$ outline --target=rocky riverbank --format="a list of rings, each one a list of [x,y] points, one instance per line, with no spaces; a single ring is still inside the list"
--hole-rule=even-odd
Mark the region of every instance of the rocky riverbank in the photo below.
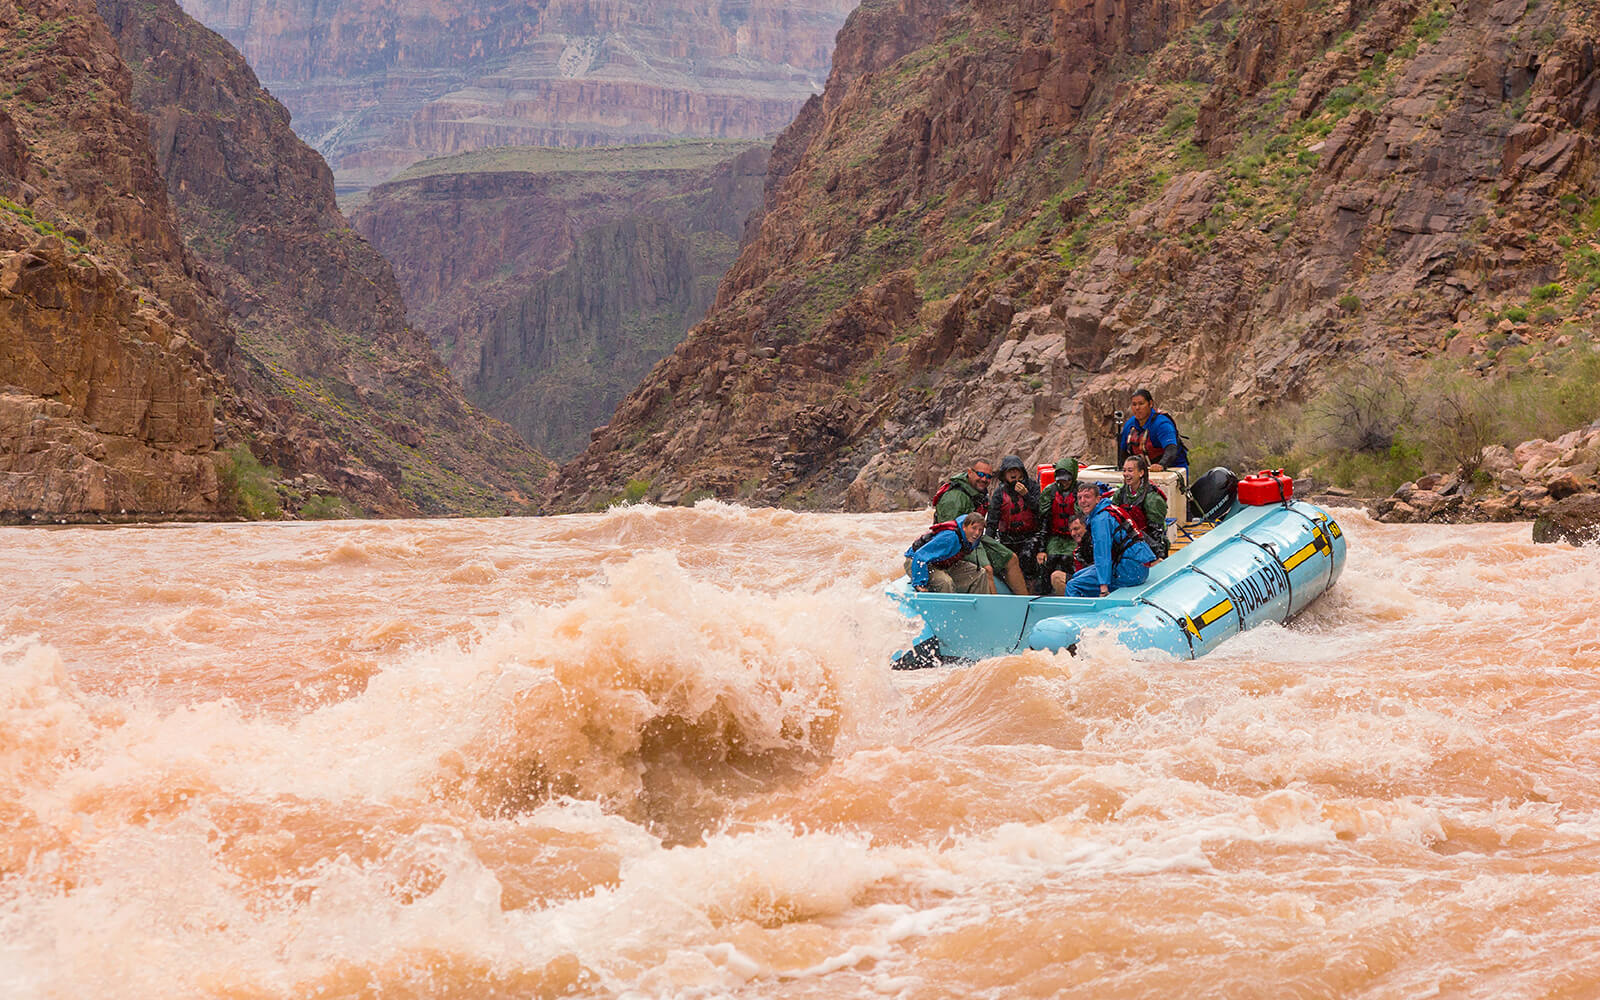
[[[1569,432],[1553,440],[1533,439],[1509,448],[1497,444],[1485,450],[1480,467],[1470,476],[1463,477],[1459,471],[1446,474],[1429,474],[1399,487],[1392,496],[1377,500],[1370,508],[1378,519],[1389,523],[1471,522],[1533,520],[1535,541],[1590,541],[1600,535],[1600,420],[1587,427]]]

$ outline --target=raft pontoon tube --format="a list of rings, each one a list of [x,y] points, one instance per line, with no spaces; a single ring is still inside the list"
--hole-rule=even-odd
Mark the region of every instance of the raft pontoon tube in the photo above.
[[[948,594],[914,591],[903,577],[889,589],[907,615],[920,618],[925,625],[912,649],[896,655],[895,669],[914,669],[956,660],[973,660],[1029,649],[1074,651],[1086,630],[1108,631],[1129,650],[1158,650],[1179,658],[1194,658],[1211,651],[1224,640],[1267,621],[1284,623],[1332,586],[1343,569],[1347,544],[1337,523],[1323,509],[1292,499],[1292,481],[1278,473],[1264,473],[1238,481],[1237,498],[1228,496],[1226,511],[1210,531],[1153,566],[1146,583],[1094,598]]]

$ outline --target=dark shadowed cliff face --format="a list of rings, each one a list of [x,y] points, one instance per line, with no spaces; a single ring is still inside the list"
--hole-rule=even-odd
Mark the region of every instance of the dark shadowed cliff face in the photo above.
[[[269,87],[293,112],[296,129],[332,163],[341,191],[369,187],[416,160],[503,145],[590,146],[694,136],[736,138],[767,137],[784,127],[825,77],[834,35],[853,0],[737,0],[717,3],[700,0],[551,0],[531,5],[492,0],[458,3],[357,0],[330,5],[298,0],[189,0],[188,11],[236,44]]]
[[[165,189],[149,151],[143,119],[130,106],[131,80],[91,3],[68,0],[0,0],[0,371],[0,520],[63,515],[204,515],[216,511],[219,498],[212,452],[217,419],[226,412],[225,389],[215,373],[231,366],[231,338],[222,310],[199,277],[169,213]]]
[[[264,416],[255,447],[262,458],[288,469],[318,472],[349,498],[375,511],[476,512],[519,506],[535,494],[548,464],[506,428],[468,405],[422,336],[407,326],[397,286],[387,262],[347,225],[334,204],[331,174],[323,161],[291,132],[286,111],[263,92],[239,54],[167,0],[103,0],[99,7],[134,75],[133,99],[149,114],[152,144],[185,237],[210,274],[239,331],[239,353],[248,365]]]
[[[511,424],[541,451],[568,458],[588,443],[590,429],[607,421],[616,405],[707,310],[721,276],[734,258],[746,218],[760,200],[768,150],[736,143],[699,142],[575,151],[501,150],[418,165],[417,172],[379,187],[352,220],[393,262],[412,314],[450,361],[476,403]]]
[[[563,471],[563,502],[578,506],[642,477],[666,500],[699,490],[821,506],[877,507],[915,502],[967,454],[1100,454],[1110,410],[1142,383],[1173,409],[1240,411],[1314,390],[1348,364],[1407,365],[1475,339],[1490,312],[1563,275],[1571,257],[1595,241],[1600,105],[1600,6],[1590,0],[1553,3],[1366,0],[1331,5],[1207,2],[946,4],[908,0],[864,6],[842,30],[830,85],[779,141],[765,213],[721,287],[715,311],[621,405],[609,428]],[[1594,317],[1593,289],[1572,288],[1574,317]]]

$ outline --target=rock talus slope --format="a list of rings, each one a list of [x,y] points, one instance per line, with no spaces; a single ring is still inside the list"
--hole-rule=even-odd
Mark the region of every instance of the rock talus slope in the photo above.
[[[1366,0],[1326,4],[1165,0],[1110,2],[905,0],[864,4],[842,30],[828,86],[778,141],[763,214],[721,287],[713,312],[655,369],[561,475],[562,502],[577,508],[643,477],[660,500],[704,491],[771,502],[864,509],[914,504],[967,455],[1105,456],[1111,411],[1134,385],[1150,385],[1165,408],[1243,415],[1277,399],[1303,397],[1353,363],[1403,365],[1441,353],[1456,332],[1477,333],[1487,307],[1559,276],[1573,255],[1600,238],[1585,207],[1600,199],[1596,154],[1600,136],[1600,6],[1593,2]]]

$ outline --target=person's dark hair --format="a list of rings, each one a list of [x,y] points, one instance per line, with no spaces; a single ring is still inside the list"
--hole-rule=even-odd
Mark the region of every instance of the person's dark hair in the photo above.
[[[1141,387],[1135,390],[1132,394],[1132,398],[1142,398],[1147,402],[1153,404],[1153,396],[1149,389]]]
[[[1088,529],[1087,519],[1083,514],[1075,513],[1068,520],[1068,526],[1070,531],[1070,526],[1074,523],[1081,523],[1087,531]]]
[[[1148,479],[1150,461],[1146,456],[1138,454],[1130,454],[1127,459],[1135,461],[1143,476]]]

